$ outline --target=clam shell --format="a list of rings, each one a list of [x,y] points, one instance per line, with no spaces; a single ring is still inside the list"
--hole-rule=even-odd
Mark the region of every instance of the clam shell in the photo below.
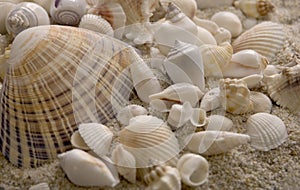
[[[269,97],[264,94],[260,92],[251,91],[250,94],[250,101],[251,101],[253,106],[252,111],[255,113],[263,112],[270,113],[273,105]]]
[[[286,140],[288,136],[286,127],[282,120],[278,117],[274,115],[272,115],[268,113],[257,113],[255,114],[250,116],[247,121],[247,132],[246,132],[251,138],[250,145],[256,149],[264,151],[267,151],[276,148],[280,145]]]
[[[197,9],[197,5],[195,0],[188,0],[184,1],[180,0],[160,0],[160,2],[165,9],[166,11],[167,9],[167,7],[170,2],[174,3],[175,5],[179,7],[182,12],[191,19],[193,19],[196,13]]]
[[[0,34],[2,34],[3,35],[7,33],[6,27],[5,26],[6,18],[8,14],[13,8],[15,5],[14,3],[6,2],[0,2],[0,11],[1,9],[0,16]]]
[[[242,10],[243,13],[248,16],[251,17],[257,18],[260,17],[267,15],[269,12],[273,12],[275,7],[274,6],[271,1],[267,0],[239,0],[234,2],[234,6]]]
[[[148,111],[142,106],[134,104],[129,104],[131,105],[128,105],[123,108],[118,112],[117,117],[118,121],[123,125],[128,125],[131,118],[132,118],[139,115],[147,115]]]
[[[117,185],[120,181],[118,177],[113,175],[113,173],[105,163],[99,159],[81,150],[77,149],[74,149],[58,155],[59,161],[60,159],[60,164],[63,170],[71,182],[79,186],[96,186],[105,187],[103,186],[113,187]]]
[[[214,155],[223,153],[227,152],[236,147],[241,145],[246,144],[250,141],[250,135],[235,133],[224,131],[201,131],[203,132],[198,132],[191,135],[186,138],[187,145],[186,148],[191,151],[195,153],[198,153],[204,155]]]
[[[179,145],[174,133],[171,131],[170,127],[165,124],[163,120],[153,116],[148,116],[142,115],[134,117],[130,120],[130,124],[119,132],[119,139],[125,150],[131,153],[135,157],[136,161],[136,168],[142,168],[149,167],[161,163],[166,162],[172,159],[178,155],[179,151]]]
[[[89,146],[86,144],[84,140],[80,134],[78,130],[76,131],[72,134],[71,139],[70,141],[73,147],[76,148],[83,150],[90,150]]]
[[[113,36],[114,32],[113,29],[109,23],[104,19],[100,16],[95,15],[91,14],[87,14],[82,17],[80,22],[79,24],[79,28],[83,28],[87,29],[104,34],[111,36]]]
[[[205,127],[206,130],[209,131],[229,131],[233,127],[233,123],[232,120],[224,116],[220,115],[210,115],[209,117],[208,115],[207,122],[208,123]]]
[[[214,88],[212,88],[212,89],[205,93],[202,99],[200,104],[200,108],[205,110],[206,111],[211,111],[216,109],[220,107],[221,107],[220,90],[220,88],[218,87]]]
[[[203,157],[202,156],[190,153],[187,153],[180,157],[177,163],[177,169],[178,169],[183,183],[189,186],[195,187],[203,184],[208,181],[209,171],[209,164],[207,160]]]
[[[3,106],[0,108],[2,123],[1,122],[0,148],[4,156],[17,166],[34,167],[55,158],[57,154],[71,148],[70,139],[71,135],[77,128],[78,124],[95,122],[105,124],[108,120],[112,119],[121,108],[128,104],[129,97],[133,87],[133,83],[127,67],[132,63],[145,64],[132,47],[112,38],[94,32],[73,27],[50,25],[52,26],[41,26],[28,29],[17,36],[12,46],[8,67],[1,92],[0,101]]]
[[[233,41],[232,45],[234,53],[241,51],[241,50],[250,49],[255,51],[268,59],[272,58],[276,53],[282,49],[284,44],[285,34],[283,30],[281,25],[276,23],[267,21],[268,22],[263,22],[251,28],[240,35],[237,39]]]

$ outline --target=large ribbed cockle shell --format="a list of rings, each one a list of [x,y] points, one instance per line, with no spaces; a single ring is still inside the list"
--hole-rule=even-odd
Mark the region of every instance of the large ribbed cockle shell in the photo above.
[[[53,26],[41,26],[28,29],[18,35],[13,44],[6,74],[1,92],[0,101],[1,105],[0,150],[7,159],[15,165],[26,167],[35,167],[55,158],[57,154],[71,148],[70,138],[72,133],[77,130],[78,125],[82,123],[100,123],[105,124],[109,119],[114,118],[118,111],[127,104],[134,85],[132,81],[128,66],[132,64],[139,65],[145,65],[144,69],[149,68],[131,47],[113,38],[87,30],[73,27],[51,25]]]

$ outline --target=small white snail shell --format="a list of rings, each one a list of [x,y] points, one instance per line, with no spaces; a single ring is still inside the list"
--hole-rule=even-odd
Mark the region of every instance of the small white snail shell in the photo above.
[[[74,26],[79,24],[81,17],[85,14],[86,8],[86,1],[84,0],[53,0],[53,1],[50,8],[50,14],[53,19],[53,21],[59,24],[68,25],[72,25]]]
[[[6,18],[11,9],[16,5],[14,3],[6,2],[0,2],[0,11],[1,9],[0,16],[0,34],[5,34],[7,33],[5,25]]]

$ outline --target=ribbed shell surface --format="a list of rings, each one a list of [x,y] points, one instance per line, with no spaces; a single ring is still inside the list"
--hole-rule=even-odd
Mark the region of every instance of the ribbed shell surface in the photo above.
[[[19,34],[12,45],[11,57],[1,92],[0,101],[1,105],[0,112],[0,149],[4,156],[13,164],[20,167],[36,167],[52,159],[56,158],[57,154],[71,148],[70,137],[80,123],[94,122],[105,123],[115,116],[117,110],[126,104],[132,90],[132,83],[127,66],[131,63],[140,61],[144,64],[140,57],[136,54],[134,50],[123,43],[112,38],[83,29],[72,27],[51,25],[53,26],[42,26],[29,29]]]

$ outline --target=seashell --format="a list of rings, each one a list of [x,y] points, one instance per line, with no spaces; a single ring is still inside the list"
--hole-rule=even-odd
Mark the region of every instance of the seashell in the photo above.
[[[235,114],[240,114],[248,112],[252,110],[253,109],[253,105],[251,101],[250,100],[250,91],[247,86],[247,85],[244,81],[236,79],[232,79],[226,78],[228,79],[221,79],[219,83],[220,93],[220,98],[222,106],[226,111]]]
[[[258,22],[256,18],[245,18],[247,19],[243,20],[243,25],[244,29],[248,30],[249,29],[255,26]]]
[[[286,126],[280,118],[274,115],[272,115],[268,113],[257,113],[255,114],[250,116],[247,120],[247,133],[251,138],[250,145],[254,148],[258,150],[267,151],[276,148],[284,142],[288,137]]]
[[[121,175],[127,180],[132,183],[136,183],[136,162],[134,157],[131,153],[124,149],[122,145],[120,144],[115,147],[115,148],[112,152],[112,160],[116,166],[119,173]]]
[[[232,120],[224,116],[220,115],[210,115],[207,119],[207,123],[208,123],[205,128],[207,132],[208,131],[230,131],[233,126],[233,124]]]
[[[87,29],[104,34],[111,36],[115,35],[114,34],[113,28],[111,26],[107,21],[100,16],[95,15],[91,14],[85,14],[81,19],[79,24],[79,28],[83,28]]]
[[[283,67],[276,65],[269,65],[271,64],[267,65],[267,66],[263,73],[263,77],[267,79],[266,80],[270,77],[272,78],[272,75],[278,74],[282,72],[283,68]],[[272,80],[271,78],[270,80]]]
[[[214,37],[218,45],[220,45],[226,42],[231,43],[231,36],[232,38],[230,31],[222,27],[219,27],[215,34],[214,33]]]
[[[243,50],[233,54],[231,61],[225,65],[222,69],[223,76],[225,77],[236,78],[240,78],[255,74],[262,74],[264,70],[268,64],[268,60],[263,56],[253,50]]]
[[[105,163],[99,159],[81,150],[77,149],[74,149],[58,155],[59,161],[60,159],[60,164],[63,170],[71,182],[79,186],[96,186],[105,187],[103,186],[113,187],[117,185],[120,181],[118,177],[113,175],[113,174]]]
[[[174,133],[171,131],[170,127],[165,124],[163,120],[153,116],[140,115],[135,117],[131,119],[129,125],[127,126],[119,132],[119,139],[125,150],[129,152],[135,157],[136,163],[136,168],[143,168],[152,166],[158,163],[163,163],[170,160],[174,158],[178,155],[179,151],[179,145]]]
[[[15,5],[14,3],[6,2],[0,2],[0,11],[1,9],[0,16],[0,34],[4,35],[5,33],[6,35],[7,31],[5,25],[6,20],[8,13],[12,10]]]
[[[118,112],[117,117],[118,121],[123,125],[128,125],[131,118],[132,118],[139,115],[147,115],[148,111],[142,106],[134,104],[129,104],[131,105],[128,105],[123,108]]]
[[[236,147],[241,145],[246,144],[250,141],[250,139],[249,135],[242,134],[229,132],[225,131],[202,131],[193,134],[187,137],[186,140],[187,144],[186,148],[190,151],[201,154],[202,155],[214,155],[223,153],[227,152]]]
[[[247,16],[257,18],[267,15],[269,12],[273,12],[275,7],[274,6],[271,1],[267,0],[238,0],[234,2],[234,6],[237,8],[241,9],[243,13]]]
[[[247,86],[249,89],[254,88],[258,86],[259,86],[259,85],[263,78],[263,75],[261,74],[253,74],[248,76],[247,76],[240,79],[241,80],[243,80],[247,85]]]
[[[124,29],[126,22],[126,15],[121,5],[117,3],[113,3],[109,2],[107,3],[105,3],[97,4],[89,9],[87,10],[88,14],[93,14],[101,16],[103,18],[108,21],[114,30],[114,36],[119,39],[121,39],[124,31]]]
[[[104,124],[115,116],[119,110],[128,104],[129,97],[133,88],[133,82],[128,68],[130,64],[144,64],[142,72],[152,72],[131,46],[108,36],[74,27],[49,25],[31,28],[24,31],[15,40],[12,46],[10,58],[0,97],[0,101],[3,106],[0,109],[2,122],[0,127],[3,132],[0,136],[0,148],[4,156],[14,164],[20,167],[35,167],[55,158],[57,154],[71,148],[70,137],[80,123],[100,123]],[[13,115],[19,116],[17,118],[7,120]]]
[[[219,27],[222,27],[230,31],[232,37],[236,37],[242,33],[242,24],[239,18],[233,13],[226,11],[222,11],[214,14],[211,18],[211,20],[215,22]]]
[[[177,168],[174,168],[170,166],[156,166],[152,171],[144,176],[144,180],[148,186],[144,189],[149,190],[180,190],[181,188],[181,180],[179,172]]]
[[[29,2],[23,2],[14,6],[8,14],[6,20],[5,26],[8,33],[13,35],[14,37],[22,31],[28,28],[40,25],[48,25],[50,24],[50,20],[48,14],[44,8],[43,8],[39,5],[35,3]]]
[[[197,9],[197,5],[195,0],[188,0],[184,1],[180,0],[160,0],[160,2],[165,9],[166,10],[167,10],[168,4],[171,2],[175,4],[183,13],[191,19],[193,19],[196,13]]]
[[[177,168],[179,171],[181,177],[181,181],[185,184],[189,186],[195,187],[203,184],[208,181],[209,171],[209,164],[207,160],[203,157],[202,156],[190,153],[187,153],[182,156],[179,159],[177,163]]]
[[[183,105],[179,104],[175,104],[171,107],[167,120],[168,124],[169,124],[176,129],[181,127],[190,120],[193,114],[193,110],[194,111],[190,103],[189,102],[185,102]]]
[[[198,87],[203,92],[205,88],[204,69],[202,60],[200,55],[199,57],[200,52],[198,46],[182,42],[176,40],[174,48],[172,48],[164,62],[164,66],[166,71],[168,75],[174,83],[190,83]]]
[[[78,130],[80,134],[81,137],[91,150],[97,154],[97,156],[101,157],[107,154],[109,151],[113,136],[113,134],[110,130],[109,128],[104,125],[97,123],[83,123],[79,125]]]
[[[252,103],[253,107],[252,111],[255,113],[263,112],[270,113],[272,108],[272,103],[269,97],[264,94],[260,92],[251,91],[250,94],[250,100]]]
[[[39,183],[30,187],[29,190],[50,190],[50,188],[48,184],[49,183],[41,182],[43,183]]]
[[[233,51],[231,46],[230,43],[226,42],[219,46],[215,45],[205,44],[201,46],[200,47],[202,58],[204,65],[205,76],[223,77],[222,76],[222,69],[231,59]]]
[[[215,88],[214,88],[205,93],[202,99],[200,104],[200,108],[206,111],[211,111],[216,109],[220,107],[221,107],[220,93],[220,89],[217,87]]]
[[[232,4],[234,0],[225,0],[221,1],[217,0],[209,0],[211,1],[203,0],[196,0],[198,9],[216,8],[218,8],[224,6],[232,6]]]
[[[33,2],[39,5],[44,8],[47,12],[49,15],[50,13],[50,9],[52,1],[51,0],[47,1],[49,0],[30,0]]]
[[[285,68],[284,68],[280,74],[270,75],[266,81],[268,89],[268,93],[271,98],[279,105],[283,107],[285,107],[292,111],[294,113],[299,113],[300,109],[300,94],[299,96],[300,88],[299,81],[300,65],[294,65],[296,66]]]
[[[133,46],[138,45],[148,44],[152,44],[154,39],[153,40],[153,36],[152,23],[146,22],[148,23],[139,23],[126,26],[124,34],[125,38],[129,40],[130,41],[129,44],[132,40],[133,43]]]
[[[217,42],[213,35],[207,30],[203,28],[198,26],[197,29],[198,29],[198,33],[197,35],[200,40],[205,44],[208,44],[217,45]]]
[[[193,113],[193,114],[190,120],[193,125],[197,127],[201,127],[207,124],[207,122],[206,111],[204,109],[198,108],[194,108]]]
[[[193,19],[194,23],[198,26],[203,28],[210,32],[210,33],[214,35],[217,31],[219,28],[219,26],[214,22],[210,20],[198,18],[196,15]]]
[[[285,36],[285,34],[283,30],[281,25],[273,22],[263,22],[259,24],[258,24],[241,34],[237,39],[233,41],[232,45],[234,53],[238,52],[242,50],[251,49],[255,51],[265,57],[269,60],[279,51],[283,48]]]
[[[51,17],[55,23],[60,24],[74,26],[78,25],[82,16],[85,14],[86,8],[87,5],[85,0],[53,0],[51,5],[50,8],[50,13]]]
[[[84,140],[80,134],[78,130],[76,131],[72,134],[71,139],[70,141],[73,147],[76,148],[83,150],[90,150],[89,146],[86,144]]]
[[[177,83],[168,87],[161,92],[156,94],[153,94],[149,96],[150,100],[153,100],[158,99],[167,101],[179,104],[182,104],[187,101],[188,102],[190,103],[192,107],[196,106],[196,105],[202,97],[203,96],[203,92],[196,86],[193,85],[189,83]]]

